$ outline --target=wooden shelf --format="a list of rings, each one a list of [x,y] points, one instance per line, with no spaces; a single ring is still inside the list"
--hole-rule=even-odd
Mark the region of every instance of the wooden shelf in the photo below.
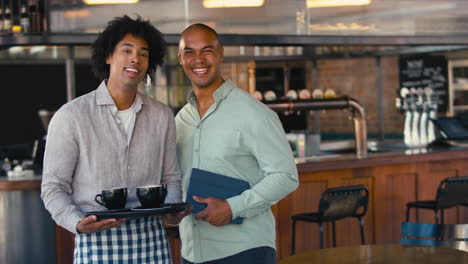
[[[258,45],[262,46],[275,45],[343,45],[347,46],[351,45],[364,46],[395,46],[400,48],[378,52],[374,54],[383,56],[388,55],[424,53],[428,53],[436,51],[454,50],[466,48],[468,44],[468,35],[426,36],[368,36],[364,35],[352,36],[328,35],[324,36],[316,35],[271,35],[237,34],[220,34],[221,41],[226,45]],[[88,45],[96,39],[98,33],[65,33],[43,32],[45,33],[28,34],[0,35],[0,46],[31,45]],[[177,45],[181,34],[165,34],[164,36],[168,44]],[[416,45],[430,45],[426,47],[416,48],[404,48],[404,46],[413,46]],[[441,44],[445,46],[443,48],[436,46]]]
[[[454,110],[458,111],[461,110],[468,110],[468,105],[454,105]]]
[[[0,36],[0,47],[5,46],[5,47],[12,46],[22,46],[45,45],[89,45],[97,39],[98,34],[94,33],[72,33],[68,34],[56,33],[45,33],[31,34],[16,34],[6,35]],[[179,35],[174,35],[166,34],[165,37],[166,41],[170,44],[177,44],[179,40]]]
[[[452,85],[454,86],[453,87],[455,91],[468,91],[468,83],[462,84],[456,83]]]

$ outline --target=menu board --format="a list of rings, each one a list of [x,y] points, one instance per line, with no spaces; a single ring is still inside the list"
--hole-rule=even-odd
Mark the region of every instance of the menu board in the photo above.
[[[442,56],[417,56],[413,57],[400,57],[399,62],[399,66],[400,90],[402,87],[411,88],[424,88],[429,87],[433,89],[432,101],[437,103],[438,107],[438,112],[441,113],[446,112],[448,100],[448,71],[447,60]]]

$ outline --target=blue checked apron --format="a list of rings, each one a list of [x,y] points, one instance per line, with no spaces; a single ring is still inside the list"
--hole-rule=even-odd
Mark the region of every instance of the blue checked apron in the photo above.
[[[91,234],[80,234],[75,236],[74,264],[87,264],[91,263],[96,264],[121,263],[130,264],[151,263],[172,264],[171,260],[170,249],[166,235],[160,219],[155,217],[146,217],[143,218],[128,220],[118,227]]]

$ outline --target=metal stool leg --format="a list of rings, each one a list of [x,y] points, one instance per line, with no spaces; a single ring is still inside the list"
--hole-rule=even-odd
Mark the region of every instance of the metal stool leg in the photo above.
[[[406,215],[406,221],[409,222],[409,220],[410,214],[409,216],[410,212],[410,206],[407,206]]]
[[[444,209],[439,210],[441,211],[441,216],[440,214],[441,218],[440,216],[441,222],[441,224],[444,224]]]
[[[320,248],[323,249],[323,223],[321,222],[319,223],[320,239]]]
[[[292,240],[291,251],[291,255],[294,255],[295,253],[295,240],[296,226],[296,222],[297,221],[293,220],[292,225]]]
[[[435,212],[435,224],[439,224],[439,210],[436,209]]]
[[[336,230],[335,221],[332,221],[332,228],[333,242],[333,246],[335,249],[336,245]]]
[[[362,245],[363,245],[367,244],[365,242],[364,225],[364,221],[360,216],[359,218],[360,227],[361,239]]]

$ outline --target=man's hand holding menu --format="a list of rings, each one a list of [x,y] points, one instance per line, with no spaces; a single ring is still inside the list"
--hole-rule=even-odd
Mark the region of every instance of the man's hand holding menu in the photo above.
[[[209,197],[205,198],[203,197],[193,196],[193,198],[196,202],[205,204],[208,206],[203,210],[194,216],[198,220],[203,220],[215,226],[222,226],[230,223],[232,219],[232,212],[229,204],[226,200],[220,199],[213,197]]]
[[[193,168],[191,173],[186,202],[193,205],[192,213],[196,213],[195,218],[199,220],[204,220],[215,226],[220,226],[230,223],[241,224],[244,219],[240,218],[232,219],[232,211],[226,199],[239,195],[244,191],[250,188],[249,183],[246,181],[199,169]]]

